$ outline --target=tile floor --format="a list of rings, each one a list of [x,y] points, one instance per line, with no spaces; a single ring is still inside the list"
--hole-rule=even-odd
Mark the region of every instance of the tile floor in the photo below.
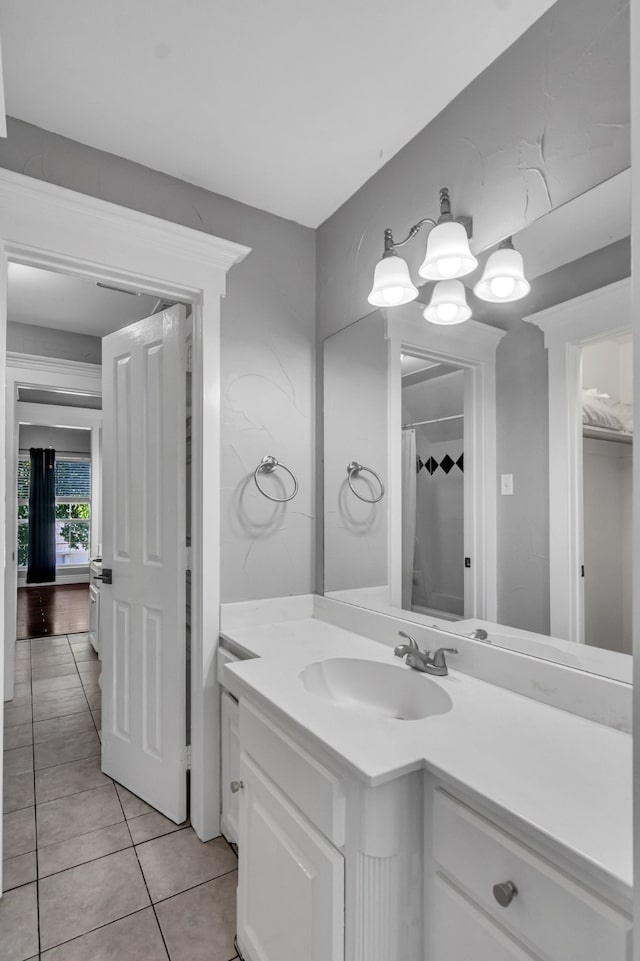
[[[231,961],[234,957],[236,865],[235,854],[221,837],[203,845],[188,825],[177,826],[100,772],[100,690],[97,682],[100,666],[85,634],[77,634],[18,641],[15,699],[5,705],[3,852],[4,893],[0,901],[0,961],[208,961]]]

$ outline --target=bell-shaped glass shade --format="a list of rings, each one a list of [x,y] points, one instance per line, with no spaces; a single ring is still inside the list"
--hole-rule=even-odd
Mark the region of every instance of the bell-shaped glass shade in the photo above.
[[[530,285],[524,276],[523,259],[521,254],[511,247],[502,247],[492,253],[488,259],[482,276],[474,288],[474,293],[478,298],[488,302],[501,303],[515,301],[527,295],[530,290]]]
[[[408,266],[405,260],[396,255],[383,257],[377,264],[375,270],[373,287],[368,297],[368,302],[377,307],[390,307],[405,304],[414,300],[418,295],[418,290],[411,281]]]
[[[420,277],[429,280],[441,280],[461,277],[473,271],[477,266],[478,262],[471,252],[466,231],[463,225],[454,221],[445,221],[436,225],[431,231],[428,237],[425,258],[418,272]]]
[[[471,318],[471,310],[467,303],[465,287],[460,280],[448,280],[439,282],[435,285],[430,303],[425,309],[423,315],[429,322],[442,325],[452,325],[461,323]]]

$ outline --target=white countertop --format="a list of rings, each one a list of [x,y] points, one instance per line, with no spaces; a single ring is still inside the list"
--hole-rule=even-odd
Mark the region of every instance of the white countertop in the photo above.
[[[225,684],[236,696],[251,695],[301,729],[362,780],[373,786],[422,768],[461,784],[586,861],[623,888],[632,888],[632,741],[629,735],[452,670],[447,677],[428,679],[444,687],[454,703],[450,712],[411,722],[360,713],[307,692],[298,678],[304,666],[331,657],[360,657],[394,664],[404,669],[389,647],[316,619],[307,618],[233,629],[228,639],[255,658],[225,666]]]

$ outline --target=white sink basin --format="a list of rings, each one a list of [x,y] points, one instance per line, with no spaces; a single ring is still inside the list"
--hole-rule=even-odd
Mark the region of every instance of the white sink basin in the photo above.
[[[429,716],[449,712],[453,703],[445,690],[424,674],[407,668],[382,662],[351,658],[335,658],[312,663],[301,672],[300,679],[306,691],[344,707],[349,707],[362,712],[400,720],[418,720]]]

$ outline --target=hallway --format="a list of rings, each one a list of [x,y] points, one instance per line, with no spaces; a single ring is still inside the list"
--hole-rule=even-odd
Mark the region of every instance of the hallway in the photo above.
[[[229,961],[236,957],[233,942],[235,926],[236,857],[222,837],[203,845],[188,824],[177,826],[100,772],[100,664],[85,634],[21,640],[16,645],[16,698],[4,706],[4,893],[0,903],[0,961]]]

